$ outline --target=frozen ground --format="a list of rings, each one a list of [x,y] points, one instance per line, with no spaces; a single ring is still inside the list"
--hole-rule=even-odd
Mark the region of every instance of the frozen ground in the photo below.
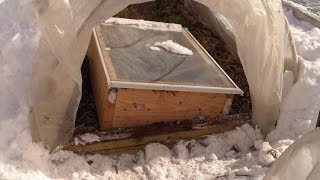
[[[259,131],[248,125],[244,125],[235,130],[216,135],[212,135],[201,141],[180,141],[171,150],[160,144],[148,144],[144,152],[140,152],[134,155],[106,156],[97,155],[83,156],[76,155],[70,152],[58,150],[51,154],[36,143],[32,143],[29,124],[24,114],[4,121],[0,121],[0,179],[48,179],[52,178],[87,179],[106,178],[117,179],[212,179],[216,177],[220,179],[261,179],[268,170],[272,162],[299,136],[313,130],[319,110],[320,94],[320,30],[306,23],[297,21],[290,12],[287,12],[299,55],[301,60],[300,73],[298,81],[293,87],[290,73],[286,73],[286,93],[282,107],[280,121],[276,130],[269,134],[266,140],[263,140]],[[86,135],[82,140],[91,141],[93,137]]]

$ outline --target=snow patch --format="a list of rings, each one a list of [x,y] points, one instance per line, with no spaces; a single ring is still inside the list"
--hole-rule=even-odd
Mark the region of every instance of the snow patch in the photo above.
[[[259,150],[262,144],[263,144],[263,140],[259,139],[259,140],[254,141],[254,147]]]
[[[298,80],[284,99],[281,108],[281,113],[277,124],[277,128],[268,135],[268,141],[273,142],[283,139],[287,138],[295,140],[301,135],[303,135],[315,129],[316,124],[320,107],[320,66],[320,60],[313,62],[305,61],[300,59],[300,71]]]
[[[269,165],[273,162],[280,156],[280,152],[279,151],[275,149],[270,146],[269,142],[264,142],[260,145],[259,158],[259,162],[264,165],[268,166]]]
[[[161,49],[159,47],[147,45],[147,48],[148,46],[151,50],[156,51],[161,51]]]
[[[152,144],[148,144],[145,148],[145,158],[147,162],[157,161],[169,161],[171,158],[171,153],[167,146],[161,145],[163,144],[155,143],[150,143]]]
[[[288,20],[291,26],[290,27],[295,43],[297,51],[297,54],[302,57],[303,57],[304,60],[311,61],[315,61],[320,59],[319,52],[320,54],[320,29],[314,26],[307,22],[301,21],[295,18],[291,11],[287,11],[286,14]]]
[[[183,55],[193,55],[193,52],[189,49],[179,44],[174,42],[171,40],[166,40],[168,41],[160,42],[156,42],[154,45],[154,46],[161,47],[167,50],[167,51]]]
[[[111,102],[109,103],[114,104],[116,100],[117,96],[117,91],[114,89],[110,90],[110,91],[108,95],[108,102]]]
[[[180,141],[177,143],[176,144],[173,149],[173,151],[177,159],[183,159],[185,160],[189,158],[189,154],[190,154],[188,149],[187,147],[187,143],[182,141]]]
[[[88,143],[99,142],[100,140],[99,136],[96,135],[91,133],[87,133],[80,135],[81,136],[75,138],[74,140],[74,144],[77,145],[83,145]]]
[[[127,25],[131,27],[137,28],[145,30],[153,30],[166,31],[170,31],[181,32],[183,29],[181,25],[180,24],[166,23],[160,22],[156,22],[143,20],[139,20],[120,18],[111,18],[105,21],[106,24],[123,25]]]
[[[254,141],[261,139],[262,139],[262,136],[259,130],[255,129],[253,129],[249,124],[245,124],[240,127],[232,131],[227,132],[222,134],[217,134],[209,136],[201,142],[202,144],[206,145],[206,153],[213,153],[219,158],[223,157],[227,154],[226,153],[233,149],[233,148],[240,152],[245,153],[249,152],[251,147],[254,145]]]

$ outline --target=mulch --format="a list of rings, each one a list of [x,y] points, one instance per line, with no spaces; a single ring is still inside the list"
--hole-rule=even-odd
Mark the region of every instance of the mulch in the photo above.
[[[248,84],[240,60],[238,56],[230,51],[228,49],[223,41],[215,31],[203,25],[194,14],[184,7],[184,0],[158,0],[156,1],[135,5],[131,5],[114,16],[131,19],[141,19],[160,22],[174,23],[181,24],[182,26],[187,28],[200,43],[226,72],[230,77],[244,92],[244,96],[236,95],[231,109],[230,114],[244,114],[248,113],[251,114],[251,101]],[[86,57],[81,70],[83,79],[82,92],[82,98],[79,107],[76,119],[76,128],[74,134],[90,133],[99,131],[99,122],[97,116],[96,109],[90,82],[89,71],[89,65]]]

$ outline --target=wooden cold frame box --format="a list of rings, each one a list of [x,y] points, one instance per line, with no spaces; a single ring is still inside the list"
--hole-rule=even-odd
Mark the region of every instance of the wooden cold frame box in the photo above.
[[[141,126],[157,122],[164,122],[191,119],[213,118],[221,114],[228,114],[234,95],[243,93],[214,60],[187,30],[182,28],[180,31],[168,29],[162,29],[169,24],[152,22],[154,24],[158,24],[163,28],[159,30],[154,28],[137,26],[133,26],[138,20],[126,20],[127,24],[107,23],[103,23],[93,29],[93,35],[90,42],[88,50],[88,54],[90,65],[90,75],[101,129],[105,130],[115,128]],[[171,40],[193,51],[193,55],[183,55],[177,54],[161,49],[161,51],[154,51],[149,48],[157,42],[162,42],[167,40]]]

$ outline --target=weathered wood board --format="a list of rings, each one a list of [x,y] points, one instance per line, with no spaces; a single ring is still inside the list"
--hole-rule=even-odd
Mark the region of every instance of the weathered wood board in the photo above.
[[[241,114],[239,115],[233,115],[219,116],[209,120],[187,120],[176,122],[171,122],[161,123],[135,128],[124,128],[111,130],[95,134],[100,137],[101,142],[94,142],[90,144],[80,145],[71,145],[64,148],[64,150],[69,150],[79,154],[99,154],[114,155],[124,153],[134,153],[140,150],[143,150],[146,144],[158,142],[170,146],[182,139],[197,139],[206,137],[208,135],[222,133],[233,129],[246,123],[250,123],[250,114]],[[115,138],[109,138],[111,137],[117,137]]]

